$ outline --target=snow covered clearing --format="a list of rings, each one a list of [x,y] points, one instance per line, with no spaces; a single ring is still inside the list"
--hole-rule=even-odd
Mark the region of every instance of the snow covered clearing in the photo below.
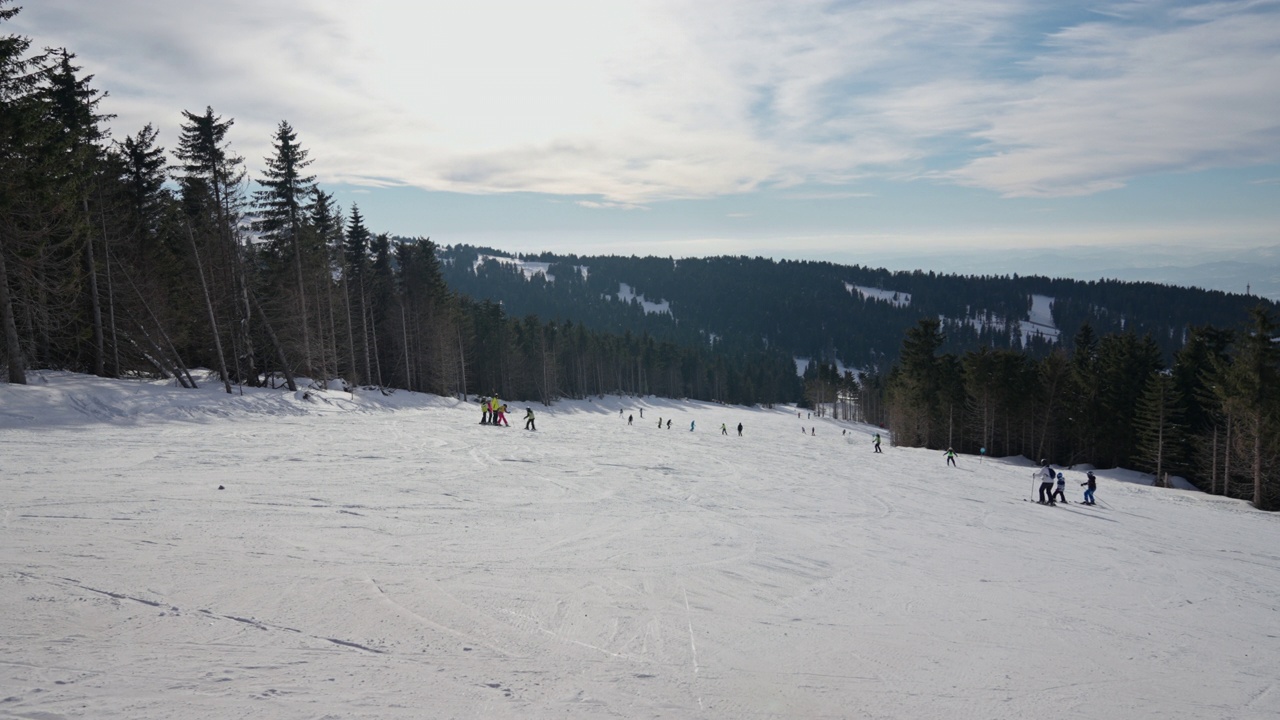
[[[845,283],[846,290],[851,294],[856,292],[864,299],[872,299],[887,302],[898,307],[908,307],[911,303],[911,294],[898,292],[876,288],[872,288]]]
[[[620,283],[618,292],[616,296],[618,300],[625,303],[629,303],[633,298],[638,300],[646,314],[664,313],[670,315],[672,314],[670,308],[669,302],[664,300],[656,302],[647,300],[644,295],[640,295],[635,293],[632,287],[624,283]]]
[[[1275,718],[1280,712],[1280,523],[1240,502],[1100,478],[1099,507],[1079,507],[1081,473],[1068,470],[1070,505],[1049,508],[1028,502],[1033,484],[1028,463],[963,457],[949,470],[941,453],[888,447],[874,455],[870,428],[797,417],[795,408],[755,409],[648,399],[605,399],[537,407],[537,433],[515,427],[526,406],[513,406],[512,429],[481,426],[474,405],[414,394],[252,391],[230,398],[211,384],[199,390],[46,372],[43,385],[0,386],[0,716],[18,718],[736,718]]]
[[[549,282],[555,282],[555,276],[549,273],[550,263],[520,260],[516,258],[481,254],[478,257],[473,266],[473,270],[480,267],[487,261],[492,260],[517,267],[523,274],[527,280],[541,274]],[[588,268],[584,266],[575,266],[585,281],[588,274]]]
[[[1052,305],[1054,300],[1052,297],[1032,294],[1032,306],[1028,316],[1028,320],[1021,322],[1020,332],[1024,338],[1039,335],[1050,341],[1055,341],[1059,340],[1060,332],[1054,322],[1052,315]]]

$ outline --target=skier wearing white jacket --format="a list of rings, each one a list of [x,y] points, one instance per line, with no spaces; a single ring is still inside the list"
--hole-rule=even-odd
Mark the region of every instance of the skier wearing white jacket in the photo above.
[[[1054,474],[1050,466],[1042,461],[1042,465],[1035,475],[1041,482],[1039,489],[1039,503],[1051,505],[1055,504],[1051,495],[1053,490]]]

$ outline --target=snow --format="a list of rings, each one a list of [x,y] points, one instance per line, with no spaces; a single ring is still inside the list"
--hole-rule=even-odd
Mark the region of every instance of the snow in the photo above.
[[[846,290],[851,294],[856,292],[865,299],[869,298],[886,302],[898,307],[906,307],[910,306],[911,300],[911,293],[902,293],[884,289],[861,286],[845,283]]]
[[[486,262],[492,260],[517,267],[523,274],[528,281],[537,275],[541,275],[549,282],[555,282],[555,276],[549,273],[550,263],[529,261],[509,257],[480,254],[473,265],[473,270],[478,268]],[[584,281],[588,277],[588,268],[584,266],[575,266]]]
[[[1031,295],[1032,305],[1027,321],[1021,321],[1020,326],[1021,333],[1024,338],[1039,335],[1050,341],[1057,341],[1061,334],[1054,322],[1052,315],[1052,306],[1054,298],[1047,296],[1035,294]]]
[[[1238,501],[1120,481],[1117,471],[1101,471],[1097,507],[1035,505],[1028,462],[960,456],[958,469],[945,468],[942,453],[890,447],[871,453],[872,427],[796,418],[795,408],[760,409],[628,397],[536,406],[538,432],[517,428],[526,404],[514,403],[511,429],[481,426],[475,404],[402,392],[220,393],[215,382],[187,391],[164,383],[43,373],[32,386],[0,385],[0,649],[0,716],[19,718],[737,718],[1275,718],[1280,711],[1280,523]],[[1079,500],[1083,472],[1067,470],[1070,498]]]
[[[639,300],[643,309],[646,314],[664,313],[670,315],[671,313],[669,302],[664,300],[656,302],[647,300],[644,295],[640,295],[635,293],[632,287],[624,283],[620,283],[618,292],[616,296],[619,301],[629,303],[633,298]]]

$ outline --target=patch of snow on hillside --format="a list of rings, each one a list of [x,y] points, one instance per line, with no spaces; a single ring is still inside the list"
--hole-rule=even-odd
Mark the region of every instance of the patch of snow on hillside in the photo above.
[[[1052,306],[1055,299],[1048,296],[1032,294],[1032,306],[1027,320],[1021,321],[1020,328],[1023,339],[1038,335],[1052,341],[1058,341],[1061,333],[1054,323],[1052,315]]]
[[[666,313],[664,314],[672,315],[668,301],[653,302],[646,299],[645,296],[636,294],[628,284],[624,283],[620,283],[617,295],[617,299],[625,303],[629,303],[633,298],[638,300],[641,304],[645,314]]]
[[[479,255],[474,265],[473,270],[489,260],[493,260],[503,264],[512,265],[518,268],[528,280],[539,274],[543,275],[547,282],[555,282],[555,276],[549,273],[549,263],[528,261],[508,257],[485,255]]]
[[[875,300],[887,302],[898,307],[906,307],[911,305],[911,293],[906,293],[855,285],[849,283],[845,283],[846,290],[851,294],[856,292],[865,299],[869,298]]]

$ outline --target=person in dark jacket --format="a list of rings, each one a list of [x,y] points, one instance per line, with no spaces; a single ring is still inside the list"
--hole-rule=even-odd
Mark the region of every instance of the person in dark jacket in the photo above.
[[[1096,489],[1096,477],[1092,471],[1088,471],[1086,475],[1087,479],[1085,483],[1081,483],[1082,486],[1087,486],[1084,495],[1084,504],[1089,505],[1095,505],[1094,497],[1094,493]]]

